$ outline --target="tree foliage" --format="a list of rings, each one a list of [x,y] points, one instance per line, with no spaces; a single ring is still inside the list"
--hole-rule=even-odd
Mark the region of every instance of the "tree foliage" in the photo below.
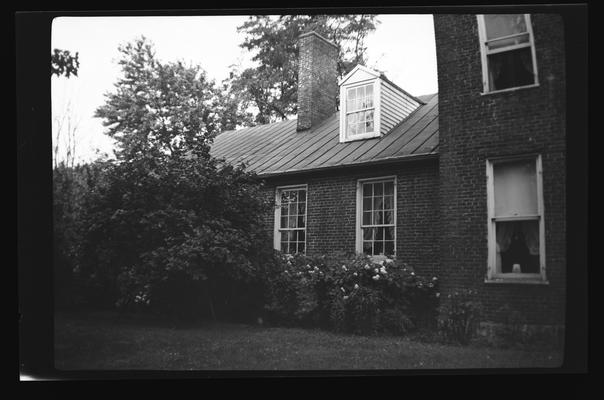
[[[118,159],[129,160],[150,155],[157,157],[164,155],[180,155],[185,151],[207,152],[212,139],[221,129],[222,110],[219,91],[199,66],[186,66],[182,62],[170,63],[162,63],[156,59],[153,46],[146,38],[142,37],[134,42],[120,47],[122,75],[115,84],[115,92],[106,94],[106,103],[97,109],[95,116],[101,118],[109,136],[116,140],[119,148],[117,153]]]
[[[69,50],[54,49],[51,55],[51,75],[55,75],[59,76],[64,75],[68,78],[72,75],[76,76],[79,68],[79,55],[77,51],[73,56]]]
[[[86,213],[81,245],[81,266],[86,275],[103,283],[118,305],[137,305],[162,308],[171,312],[197,311],[190,297],[186,306],[176,308],[175,301],[188,286],[194,298],[205,292],[213,313],[226,302],[235,285],[244,285],[253,282],[266,252],[273,253],[261,225],[267,205],[256,176],[247,172],[243,166],[232,166],[211,157],[209,150],[213,138],[229,120],[222,114],[228,101],[221,97],[220,91],[198,66],[186,66],[181,63],[162,63],[155,58],[153,47],[146,39],[142,38],[120,47],[122,72],[114,92],[107,94],[105,104],[98,108],[96,116],[102,118],[108,134],[117,140],[117,160],[107,169],[103,183],[89,193],[85,207]],[[179,282],[169,296],[161,295],[173,282]]]
[[[257,63],[256,67],[232,71],[232,76],[228,81],[233,91],[239,94],[240,99],[254,106],[258,110],[253,121],[258,124],[269,123],[295,114],[297,110],[298,53],[298,37],[303,33],[313,30],[333,41],[338,48],[337,72],[341,78],[356,65],[366,63],[366,53],[365,40],[368,34],[374,31],[378,22],[375,15],[284,15],[279,17],[269,16],[252,16],[237,29],[246,35],[241,47],[256,53],[252,59]]]

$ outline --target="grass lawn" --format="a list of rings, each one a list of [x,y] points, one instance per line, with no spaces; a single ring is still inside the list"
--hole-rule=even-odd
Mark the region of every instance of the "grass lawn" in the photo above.
[[[60,314],[55,317],[55,367],[60,370],[285,370],[408,369],[499,368],[560,367],[563,355],[554,350],[529,351],[513,349],[499,349],[482,346],[456,346],[421,342],[402,337],[370,337],[338,334],[316,330],[253,326],[240,324],[212,323],[192,325],[177,324],[150,318],[119,316],[109,313],[90,313],[85,314]]]

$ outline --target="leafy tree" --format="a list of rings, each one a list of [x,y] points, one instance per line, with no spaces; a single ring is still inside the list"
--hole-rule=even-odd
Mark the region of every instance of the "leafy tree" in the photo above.
[[[126,160],[149,156],[158,157],[164,155],[180,155],[185,151],[194,150],[200,152],[207,152],[212,139],[221,129],[222,111],[220,93],[199,66],[186,66],[181,62],[163,64],[156,59],[152,44],[146,38],[142,37],[133,43],[129,43],[119,48],[122,57],[119,62],[123,75],[115,84],[115,92],[106,94],[106,103],[97,109],[95,116],[103,119],[103,124],[108,128],[107,134],[116,140],[118,145],[117,159]]]
[[[68,78],[72,75],[76,76],[79,68],[79,55],[77,51],[74,56],[67,50],[54,49],[53,53],[51,55],[51,75],[55,75],[59,76],[64,75]]]
[[[85,226],[85,203],[88,196],[96,191],[98,186],[103,184],[104,172],[108,165],[105,161],[98,160],[90,164],[83,164],[74,166],[62,161],[53,168],[53,240],[55,291],[55,303],[58,307],[75,306],[77,301],[71,284],[73,275],[79,268],[78,257],[81,247],[81,235]]]
[[[373,31],[378,23],[375,15],[286,15],[278,17],[268,16],[253,16],[237,29],[246,35],[241,47],[256,53],[253,59],[259,65],[241,71],[233,70],[233,75],[229,80],[229,85],[238,97],[254,105],[257,111],[254,122],[260,124],[271,122],[296,114],[297,108],[298,52],[298,38],[300,34],[313,30],[333,41],[338,47],[337,72],[341,78],[356,65],[366,63],[366,49],[364,42],[368,34]]]
[[[268,208],[255,175],[246,172],[243,166],[231,166],[211,157],[209,150],[212,139],[223,127],[226,118],[221,113],[229,102],[220,96],[220,91],[197,66],[186,66],[181,63],[161,63],[155,57],[152,45],[145,38],[120,47],[122,74],[113,93],[107,94],[105,104],[98,108],[96,115],[102,118],[108,134],[118,142],[117,161],[107,170],[105,183],[88,195],[81,253],[81,264],[84,271],[105,286],[110,299],[117,300],[117,304],[148,306],[174,314],[207,310],[214,315],[223,315],[234,308],[256,304],[247,296],[256,293],[251,289],[262,266],[262,261],[272,250],[262,227],[262,217]]]

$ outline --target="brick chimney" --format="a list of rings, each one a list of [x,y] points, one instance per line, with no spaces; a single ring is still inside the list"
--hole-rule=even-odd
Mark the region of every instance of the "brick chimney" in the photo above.
[[[336,112],[336,100],[338,91],[337,76],[337,46],[316,32],[312,31],[299,36],[299,60],[298,83],[298,102],[297,131],[302,131],[311,128]]]

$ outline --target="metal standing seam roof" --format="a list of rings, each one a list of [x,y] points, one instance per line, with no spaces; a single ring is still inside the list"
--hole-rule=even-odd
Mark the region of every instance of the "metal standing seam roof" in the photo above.
[[[292,173],[374,163],[397,161],[417,157],[437,154],[439,142],[438,129],[438,94],[417,97],[425,102],[382,137],[339,143],[339,111],[311,129],[300,132],[296,132],[297,120],[289,120],[248,128],[223,132],[215,138],[211,150],[212,155],[235,165],[243,163],[251,170],[262,176],[280,175]]]

